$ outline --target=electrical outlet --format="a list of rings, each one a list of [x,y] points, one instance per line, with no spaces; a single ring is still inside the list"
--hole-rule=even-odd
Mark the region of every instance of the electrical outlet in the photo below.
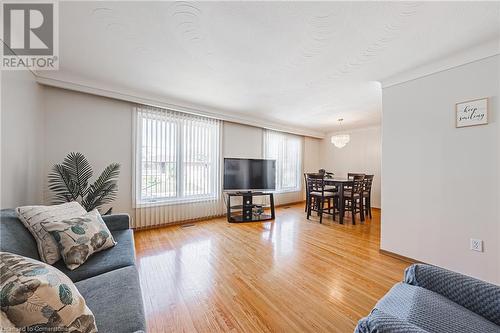
[[[483,241],[479,239],[470,239],[470,249],[474,251],[483,252]]]

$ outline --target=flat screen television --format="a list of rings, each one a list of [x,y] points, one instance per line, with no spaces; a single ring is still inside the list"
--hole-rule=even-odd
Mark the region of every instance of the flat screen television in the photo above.
[[[268,190],[274,190],[276,187],[275,181],[276,173],[276,160],[259,159],[224,158],[224,177],[223,186],[224,190],[229,191]]]

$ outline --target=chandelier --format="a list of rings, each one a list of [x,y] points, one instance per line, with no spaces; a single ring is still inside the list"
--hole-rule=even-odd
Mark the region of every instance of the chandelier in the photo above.
[[[338,135],[333,135],[331,138],[331,143],[335,145],[335,147],[339,148],[343,148],[350,140],[350,135],[348,134],[336,134]],[[339,118],[341,119],[338,119],[340,131],[342,131],[342,124],[343,118]]]

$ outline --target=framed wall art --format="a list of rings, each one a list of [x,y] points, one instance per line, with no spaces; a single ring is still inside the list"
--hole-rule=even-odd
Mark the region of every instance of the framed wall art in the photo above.
[[[482,98],[480,99],[470,100],[468,101],[457,103],[455,107],[456,119],[456,128],[488,124],[488,98]]]

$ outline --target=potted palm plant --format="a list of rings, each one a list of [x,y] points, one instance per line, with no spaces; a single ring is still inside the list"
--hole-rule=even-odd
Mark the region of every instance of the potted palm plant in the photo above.
[[[88,184],[93,174],[92,168],[85,156],[82,153],[74,152],[69,153],[61,164],[55,164],[48,176],[48,187],[53,193],[53,203],[56,204],[73,201],[77,201],[88,211],[101,208],[102,206],[111,202],[116,198],[118,189],[117,181],[119,176],[120,164],[116,163],[110,163],[92,184]],[[110,214],[113,208],[109,208],[104,214]]]

